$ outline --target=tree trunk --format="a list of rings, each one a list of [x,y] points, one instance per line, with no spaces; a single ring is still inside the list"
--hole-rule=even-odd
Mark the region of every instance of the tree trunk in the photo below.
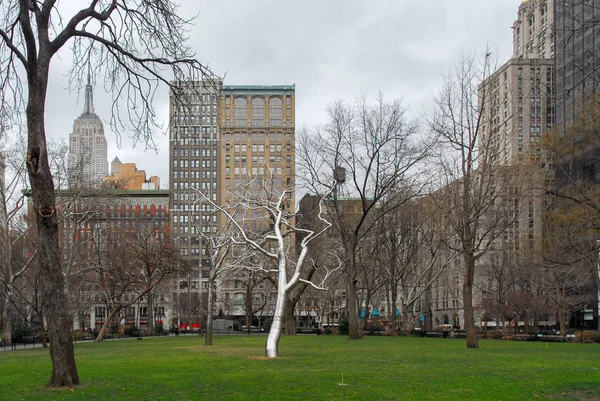
[[[104,337],[106,334],[107,329],[110,323],[115,317],[121,308],[122,307],[116,307],[111,310],[104,323],[98,335],[94,341],[97,342],[102,342]]]
[[[42,276],[41,287],[43,309],[47,318],[52,370],[48,386],[52,387],[71,386],[79,383],[75,360],[71,329],[71,317],[69,316],[67,298],[64,292],[64,279],[61,264],[58,224],[55,201],[53,180],[48,161],[44,122],[48,69],[49,64],[41,60],[36,67],[30,66],[28,73],[28,102],[26,111],[28,136],[27,164],[32,193],[33,208],[38,234],[38,264]]]
[[[475,261],[472,254],[466,254],[464,257],[466,271],[465,272],[465,277],[463,285],[463,297],[464,319],[464,324],[467,343],[467,348],[479,348],[476,330],[474,323],[473,298],[473,290],[475,266]]]
[[[273,321],[267,339],[265,347],[265,354],[266,358],[277,358],[279,355],[278,346],[282,331],[286,300],[287,296],[286,291],[287,282],[286,273],[286,263],[284,251],[280,248],[278,262],[278,277],[277,296],[275,309],[273,317]]]
[[[349,331],[348,338],[351,340],[356,340],[361,339],[358,324],[357,295],[356,268],[356,262],[353,250],[357,248],[351,244],[348,244],[346,252],[346,273],[348,276],[348,286],[347,303],[346,305],[348,309],[348,325]]]
[[[147,296],[148,300],[147,304],[148,308],[148,330],[150,335],[153,335],[155,330],[155,320],[153,306],[154,305],[153,298],[153,292],[152,290],[148,292]]]
[[[293,302],[293,300],[288,299],[285,306],[285,335],[296,335],[296,319],[294,311],[296,303]]]
[[[41,327],[40,337],[43,348],[48,348],[48,343],[46,333],[46,325],[45,325],[43,316],[40,314],[38,314],[38,317],[40,321]]]
[[[397,305],[397,289],[395,283],[391,283],[391,304],[389,312],[391,317],[392,331],[391,335],[396,337],[397,333],[398,323],[398,319],[396,315]]]
[[[206,323],[205,330],[206,330],[205,337],[205,346],[212,346],[213,334],[213,315],[214,303],[213,296],[214,279],[211,273],[211,276],[208,281],[207,307]]]
[[[2,315],[3,326],[4,344],[12,344],[12,324],[11,317],[9,313],[10,303],[10,297],[11,297],[10,293],[11,289],[7,288],[5,293],[4,300]]]
[[[253,294],[253,283],[248,281],[246,289],[245,308],[245,315],[247,335],[251,335],[251,329],[253,317],[253,312],[252,308],[253,302],[252,298]]]
[[[349,340],[356,340],[361,339],[360,335],[358,322],[357,293],[357,284],[354,277],[350,277],[348,289],[347,299],[349,331]]]

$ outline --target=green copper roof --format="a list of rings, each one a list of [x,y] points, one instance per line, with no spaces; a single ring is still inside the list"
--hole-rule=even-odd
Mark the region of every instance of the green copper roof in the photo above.
[[[295,91],[295,84],[291,85],[264,85],[266,86],[260,85],[223,85],[223,91]]]

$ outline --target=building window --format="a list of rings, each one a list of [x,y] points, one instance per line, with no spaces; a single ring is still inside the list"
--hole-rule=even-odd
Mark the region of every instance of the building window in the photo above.
[[[263,98],[252,98],[252,126],[264,126],[265,102]]]
[[[245,98],[235,98],[234,103],[234,126],[242,126],[246,125],[247,121],[247,102]]]
[[[271,126],[281,126],[282,118],[282,101],[280,97],[274,97],[269,99],[269,118]]]

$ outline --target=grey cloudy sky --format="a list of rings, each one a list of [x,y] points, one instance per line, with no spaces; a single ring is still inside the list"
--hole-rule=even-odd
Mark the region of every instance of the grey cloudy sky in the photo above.
[[[521,0],[318,0],[291,1],[285,0],[224,0],[212,1],[182,0],[181,14],[185,16],[199,14],[190,33],[190,43],[200,61],[208,64],[217,75],[226,74],[225,84],[296,84],[296,127],[311,126],[325,121],[327,104],[340,99],[353,99],[363,92],[374,95],[380,88],[388,99],[403,97],[415,115],[426,113],[441,81],[441,74],[449,70],[462,51],[483,53],[489,45],[503,62],[512,52],[512,26]],[[82,112],[82,97],[67,91],[66,71],[70,58],[61,55],[51,66],[51,82],[48,96],[46,128],[49,137],[68,139],[74,121]],[[117,149],[115,136],[104,122],[109,147],[109,163],[117,154],[122,162],[134,162],[149,175],[159,175],[163,186],[168,183],[168,139],[157,131],[158,153],[144,150],[143,144],[134,148],[125,136],[121,149]],[[96,113],[105,121],[109,119],[110,99],[99,85],[94,91]],[[168,90],[163,88],[157,104],[165,126],[168,116]],[[81,7],[82,1],[70,0],[74,7]]]

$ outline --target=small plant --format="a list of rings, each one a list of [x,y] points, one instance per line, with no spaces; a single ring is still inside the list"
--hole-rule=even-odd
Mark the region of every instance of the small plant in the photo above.
[[[134,325],[127,325],[124,330],[125,337],[126,336],[131,337],[137,335],[138,331],[138,327]]]
[[[576,332],[575,335],[575,341],[579,342],[588,343],[600,343],[600,334],[598,331],[594,331],[586,330],[587,331],[580,332]]]
[[[233,322],[233,330],[236,331],[241,331],[242,327],[241,323],[237,320]]]
[[[12,335],[11,333],[13,343],[21,343],[25,341],[25,337],[33,336],[33,330],[30,326],[25,323],[17,323],[12,325]]]
[[[344,316],[340,318],[338,325],[339,334],[342,335],[348,335],[349,331],[349,322],[347,317]]]

